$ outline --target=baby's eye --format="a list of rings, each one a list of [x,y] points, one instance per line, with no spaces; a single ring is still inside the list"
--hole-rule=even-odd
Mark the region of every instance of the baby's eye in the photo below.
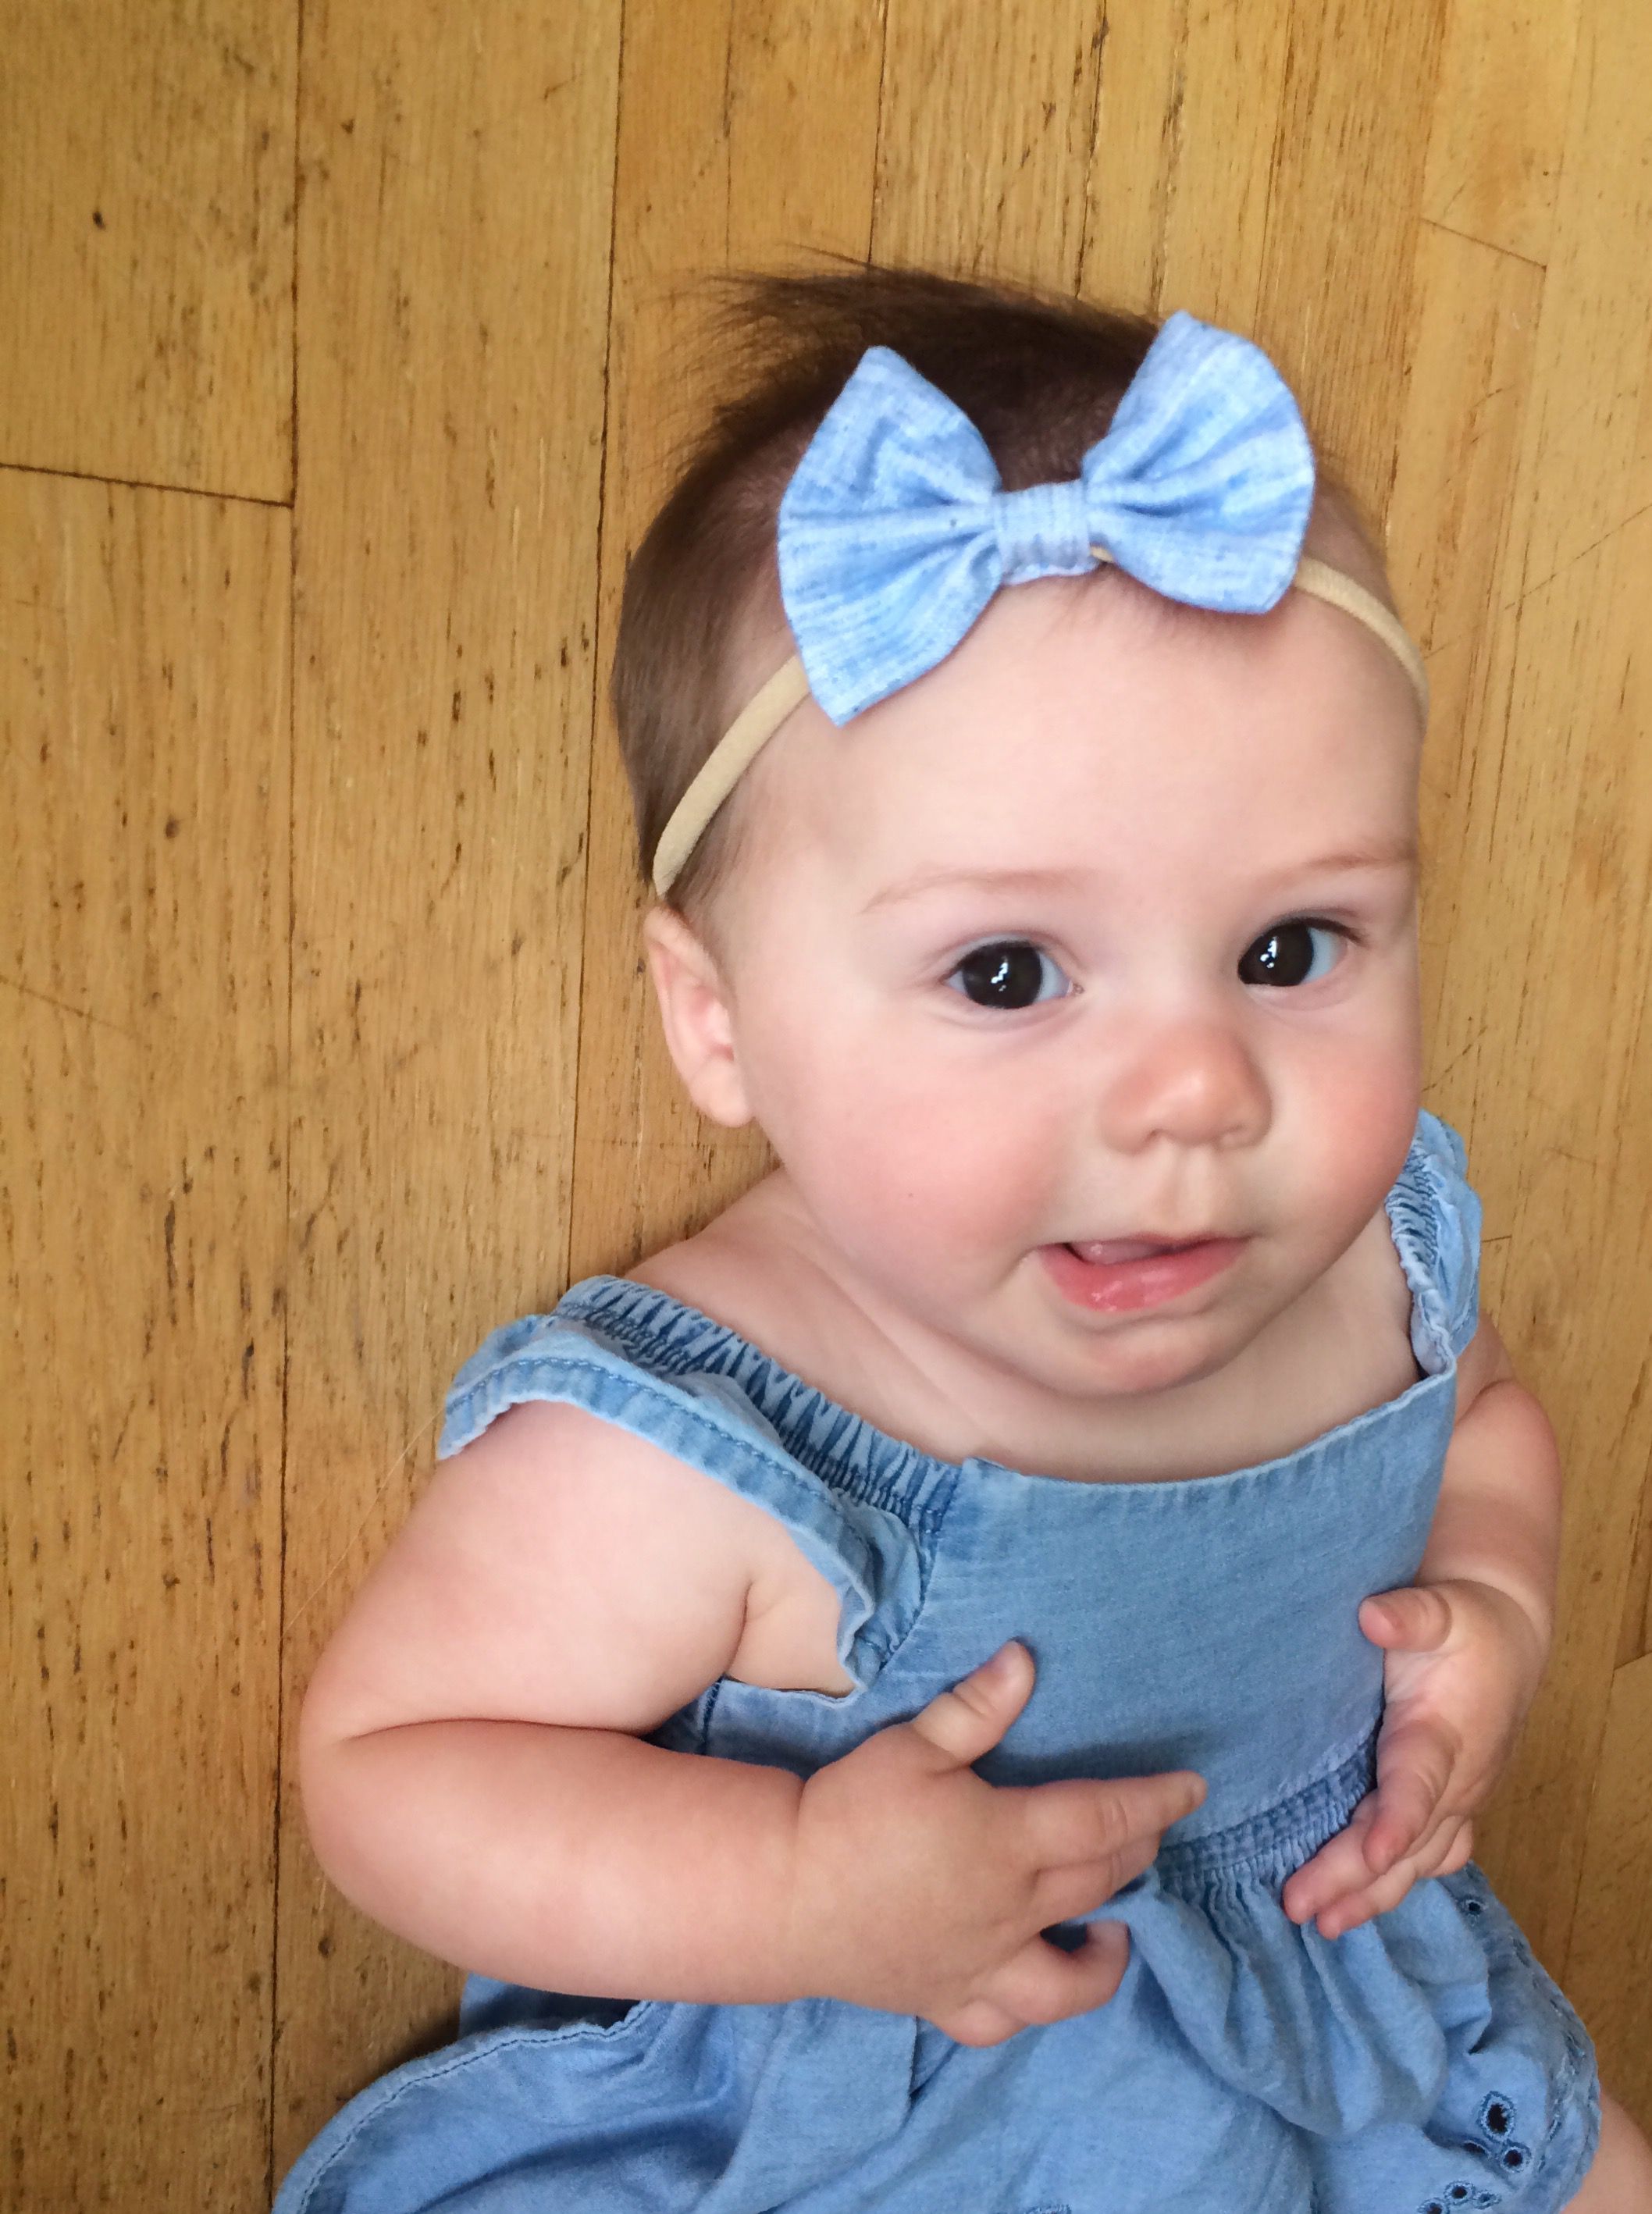
[[[1243,954],[1239,963],[1239,977],[1246,983],[1286,988],[1320,980],[1335,968],[1346,947],[1346,934],[1331,925],[1297,920],[1276,924],[1256,939]]]
[[[946,983],[980,1006],[1016,1011],[1040,1001],[1064,997],[1072,988],[1071,982],[1049,953],[1025,940],[1000,940],[981,945],[964,955],[947,977]]]

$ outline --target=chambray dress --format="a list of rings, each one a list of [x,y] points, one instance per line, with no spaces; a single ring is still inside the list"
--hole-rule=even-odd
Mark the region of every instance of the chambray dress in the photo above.
[[[1356,1628],[1359,1599],[1411,1578],[1423,1551],[1453,1414],[1455,1362],[1476,1328],[1478,1214],[1456,1135],[1425,1114],[1387,1211],[1413,1297],[1411,1341],[1423,1376],[1398,1397],[1274,1461],[1205,1480],[1092,1484],[1027,1476],[981,1459],[946,1465],[870,1428],[723,1326],[652,1289],[608,1277],[577,1284],[554,1312],[498,1330],[459,1373],[441,1448],[454,1453],[517,1401],[563,1400],[655,1442],[773,1513],[841,1595],[839,1653],[857,1688],[842,1697],[719,1681],[656,1733],[665,1746],[810,1771],[921,1707],[1015,1635],[1037,1656],[1033,1697],[981,1771],[1006,1783],[1196,1767],[1208,1782],[1205,1804],[1169,1833],[1154,1865],[1098,1911],[1129,1929],[1130,1965],[1108,2005],[985,2049],[962,2047],[922,2021],[818,1998],[757,2007],[584,2001],[472,1979],[456,2044],[389,2075],[347,2105],[300,2159],[278,2200],[278,2214],[1440,2214],[1461,2207],[1551,2214],[1573,2197],[1595,2149],[1599,2097],[1589,2040],[1477,1869],[1419,1884],[1397,1909],[1331,1942],[1284,1917],[1281,1883],[1343,1824],[1372,1780],[1382,1659]]]

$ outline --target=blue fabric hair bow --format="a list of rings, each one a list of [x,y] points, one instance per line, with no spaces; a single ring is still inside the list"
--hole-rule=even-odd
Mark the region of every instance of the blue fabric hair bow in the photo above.
[[[890,348],[870,348],[816,431],[779,507],[778,551],[783,601],[813,696],[838,725],[931,670],[963,639],[1000,585],[1094,569],[1098,546],[1115,564],[1164,596],[1217,611],[1262,613],[1279,602],[1295,573],[1314,492],[1313,454],[1292,394],[1266,357],[1251,343],[1178,312],[1159,330],[1119,405],[1109,431],[1085,454],[1079,479],[1006,492],[982,437],[961,410]]]

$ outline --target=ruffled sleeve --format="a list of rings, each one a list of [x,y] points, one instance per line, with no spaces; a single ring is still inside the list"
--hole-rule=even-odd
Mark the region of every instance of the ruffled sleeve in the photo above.
[[[1389,1196],[1388,1207],[1394,1238],[1413,1295],[1412,1345],[1418,1361],[1429,1373],[1435,1373],[1460,1358],[1479,1327],[1478,1281],[1482,1216],[1480,1201],[1467,1180],[1465,1143],[1454,1128],[1423,1110],[1400,1178]]]
[[[868,1685],[909,1628],[921,1602],[928,1561],[924,1519],[892,1512],[876,1483],[785,1434],[791,1423],[773,1422],[755,1382],[743,1373],[742,1355],[756,1354],[731,1334],[644,1287],[599,1279],[574,1287],[556,1313],[524,1317],[494,1331],[461,1368],[448,1395],[438,1459],[459,1453],[511,1405],[535,1400],[572,1404],[654,1445],[748,1499],[779,1520],[839,1597],[839,1659],[858,1687]]]

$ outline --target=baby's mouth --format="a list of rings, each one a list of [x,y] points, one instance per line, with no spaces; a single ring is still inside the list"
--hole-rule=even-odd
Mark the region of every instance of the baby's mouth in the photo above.
[[[1150,1238],[1075,1240],[1043,1249],[1043,1262],[1058,1291],[1066,1300],[1092,1312],[1121,1314],[1166,1306],[1221,1276],[1239,1259],[1246,1240],[1218,1234],[1208,1234],[1190,1239]]]
[[[1080,1259],[1093,1265],[1110,1266],[1160,1257],[1210,1242],[1206,1237],[1172,1240],[1153,1238],[1068,1241],[1068,1249]]]

